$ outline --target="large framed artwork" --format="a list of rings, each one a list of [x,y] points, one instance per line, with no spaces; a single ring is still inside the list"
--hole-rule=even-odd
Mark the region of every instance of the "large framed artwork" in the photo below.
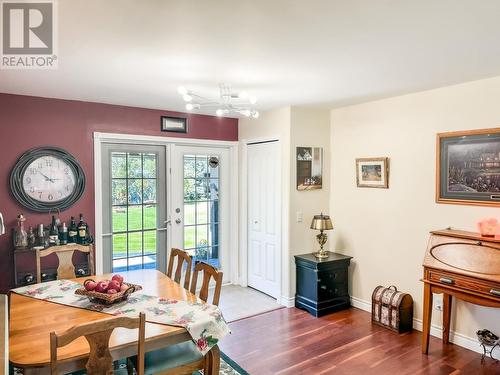
[[[357,187],[384,188],[388,188],[389,184],[388,182],[389,172],[389,161],[387,157],[380,157],[376,158],[356,158],[356,175]]]
[[[323,151],[321,147],[296,147],[296,186],[298,191],[322,189],[322,173]]]
[[[495,206],[500,206],[500,128],[487,129],[442,133],[437,134],[436,187],[436,203]]]

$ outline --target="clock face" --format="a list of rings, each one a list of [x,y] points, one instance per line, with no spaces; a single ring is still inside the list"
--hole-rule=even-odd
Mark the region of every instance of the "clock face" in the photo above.
[[[22,178],[22,187],[25,193],[36,201],[47,203],[51,203],[61,201],[65,199],[71,195],[75,189],[75,183],[76,179],[73,170],[69,164],[64,160],[54,156],[43,156],[33,160],[27,167]]]

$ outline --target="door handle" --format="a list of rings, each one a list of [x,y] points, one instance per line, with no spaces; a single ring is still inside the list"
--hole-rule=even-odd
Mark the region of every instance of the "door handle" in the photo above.
[[[164,228],[157,228],[156,230],[159,232],[168,230],[168,228],[166,227],[162,227]]]
[[[183,221],[179,218],[175,220],[176,224],[179,224]]]

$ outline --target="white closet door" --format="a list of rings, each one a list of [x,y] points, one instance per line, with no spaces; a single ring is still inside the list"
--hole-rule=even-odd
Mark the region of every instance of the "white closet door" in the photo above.
[[[248,285],[278,299],[280,290],[281,248],[281,175],[280,148],[278,142],[267,142],[248,145],[248,170],[248,271]]]

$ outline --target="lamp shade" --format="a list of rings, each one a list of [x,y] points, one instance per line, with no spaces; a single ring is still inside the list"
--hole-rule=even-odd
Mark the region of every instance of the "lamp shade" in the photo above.
[[[321,214],[319,215],[315,215],[311,223],[311,229],[320,230],[329,230],[333,229],[333,225],[330,216]]]

